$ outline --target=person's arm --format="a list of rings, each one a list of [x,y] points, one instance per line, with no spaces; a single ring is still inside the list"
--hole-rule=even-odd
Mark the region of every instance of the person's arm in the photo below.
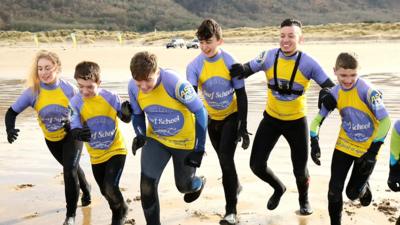
[[[200,167],[203,156],[205,152],[205,144],[207,127],[208,119],[208,114],[204,106],[195,112],[194,112],[196,122],[195,125],[196,136],[195,137],[195,143],[194,150],[188,154],[186,158],[185,159],[185,164],[192,167]]]
[[[70,104],[70,108],[72,109],[71,124],[70,123],[71,128],[70,132],[72,137],[78,141],[89,142],[91,137],[91,133],[90,129],[87,125],[86,123],[82,125],[81,120],[80,109],[82,105],[83,104],[82,99],[80,96],[76,95],[76,96],[72,98]]]
[[[382,99],[382,93],[371,88],[366,92],[368,106],[374,115],[379,121],[377,129],[377,133],[369,147],[365,153],[358,159],[358,163],[360,164],[359,169],[360,173],[366,175],[371,173],[373,169],[376,162],[376,157],[379,151],[382,144],[383,144],[387,134],[390,128],[391,122],[390,120]]]
[[[132,108],[129,101],[125,101],[121,104],[120,109],[119,113],[118,111],[118,116],[123,122],[128,123],[131,121],[132,115]]]
[[[15,128],[16,116],[17,118],[18,113],[13,110],[11,106],[7,111],[5,117],[5,122],[7,135],[7,139],[10,144],[14,142],[17,138],[18,137],[18,133],[20,130]]]
[[[32,106],[34,105],[37,94],[34,94],[30,88],[28,88],[20,95],[16,101],[7,111],[5,117],[5,122],[7,135],[7,139],[10,144],[14,142],[17,138],[18,137],[18,133],[20,130],[15,128],[16,116],[17,118],[18,114],[25,110],[27,107]]]
[[[400,138],[400,120],[395,122],[395,124],[392,130],[392,132],[390,144],[390,170],[388,179],[387,183],[389,188],[393,191],[397,192],[400,191]]]
[[[140,107],[137,100],[138,87],[135,85],[133,80],[132,79],[129,83],[128,88],[128,95],[129,93],[132,121],[132,125],[136,135],[133,139],[132,141],[132,145],[131,149],[134,156],[136,153],[138,149],[143,147],[146,141],[146,121],[145,115],[143,111]]]
[[[247,130],[247,123],[248,105],[248,101],[246,91],[244,85],[242,88],[236,89],[235,90],[236,95],[237,99],[238,117],[239,122],[238,127],[238,134],[237,141],[238,141],[242,138],[243,138],[242,147],[243,149],[247,149],[249,146],[250,142],[249,133]]]
[[[233,78],[237,77],[239,79],[244,79],[255,73],[251,69],[249,61],[248,62],[244,64],[238,63],[232,64],[231,68],[229,69],[230,75]]]
[[[310,132],[311,152],[311,157],[313,161],[316,165],[321,165],[320,159],[321,155],[321,153],[319,143],[319,131],[322,124],[326,117],[328,117],[330,111],[328,111],[323,105],[322,107],[317,115],[312,121],[310,127]]]

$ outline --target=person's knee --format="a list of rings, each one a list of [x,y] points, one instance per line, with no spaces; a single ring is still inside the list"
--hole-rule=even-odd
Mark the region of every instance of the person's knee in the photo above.
[[[328,201],[332,203],[337,203],[342,201],[342,193],[330,190],[328,192]]]
[[[353,201],[357,199],[358,198],[360,194],[360,190],[359,190],[356,188],[348,186],[346,189],[346,195],[349,199]]]
[[[296,182],[296,183],[301,184],[308,184],[310,182],[310,178],[308,172],[307,173],[295,174]]]
[[[107,200],[115,202],[117,198],[117,192],[118,187],[113,185],[112,183],[106,182],[104,184],[103,192],[105,193],[101,193],[106,197]]]
[[[258,160],[251,160],[250,163],[250,167],[253,173],[257,175],[264,173],[263,172],[263,170],[265,174],[265,172],[267,167],[267,163],[265,162],[261,162]]]
[[[144,208],[150,208],[156,201],[156,180],[153,178],[151,178],[142,173],[141,176],[140,191],[141,189],[141,199],[143,207]]]

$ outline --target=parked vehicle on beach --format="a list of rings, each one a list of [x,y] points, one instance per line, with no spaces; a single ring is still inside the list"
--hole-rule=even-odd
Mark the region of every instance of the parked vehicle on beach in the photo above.
[[[185,41],[183,39],[179,38],[175,38],[173,39],[169,42],[166,45],[167,50],[169,48],[175,48],[179,47],[181,48],[185,46]]]
[[[194,39],[193,40],[186,43],[187,50],[188,49],[193,48],[198,49],[199,47],[199,40],[196,38]]]

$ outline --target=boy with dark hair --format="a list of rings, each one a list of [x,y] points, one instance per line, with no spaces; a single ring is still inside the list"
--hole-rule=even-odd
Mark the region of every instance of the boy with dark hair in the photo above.
[[[279,204],[281,198],[286,190],[285,186],[269,167],[267,162],[271,152],[282,134],[290,145],[291,153],[291,158],[299,196],[300,215],[308,215],[313,212],[308,199],[309,180],[309,173],[307,168],[308,152],[308,128],[306,114],[306,92],[310,85],[312,79],[322,87],[332,87],[334,84],[316,61],[307,54],[299,50],[299,46],[303,40],[301,26],[301,22],[293,19],[286,19],[281,23],[280,34],[280,48],[276,48],[271,50],[262,52],[258,57],[245,64],[234,64],[230,70],[231,76],[243,79],[259,71],[264,71],[267,79],[268,87],[267,95],[268,99],[264,113],[264,117],[261,122],[257,130],[253,144],[250,160],[250,166],[254,174],[274,188],[274,192],[268,201],[267,208],[271,210],[275,209]]]
[[[207,112],[196,93],[188,82],[181,80],[176,72],[158,67],[156,55],[147,52],[139,52],[132,57],[130,67],[133,79],[129,83],[128,90],[133,113],[133,125],[136,135],[133,141],[132,150],[134,155],[137,149],[143,147],[141,158],[141,180],[140,184],[141,196],[141,201],[147,225],[160,225],[160,210],[158,192],[158,184],[162,173],[171,157],[174,165],[175,184],[179,191],[184,194],[184,201],[188,203],[195,201],[200,195],[204,187],[206,181],[204,177],[195,176],[196,167],[200,167],[204,151],[207,123]],[[146,130],[145,116],[148,120],[148,126]]]
[[[196,34],[200,42],[201,54],[192,61],[187,67],[186,75],[188,80],[193,86],[195,90],[200,89],[204,98],[203,102],[209,114],[209,121],[208,130],[210,139],[213,146],[217,153],[222,171],[222,181],[224,189],[226,202],[225,215],[219,224],[227,224],[229,225],[237,223],[237,211],[236,207],[237,203],[237,196],[241,189],[241,186],[238,179],[234,159],[234,155],[238,141],[243,138],[242,148],[246,149],[249,144],[249,136],[247,130],[247,98],[244,85],[244,80],[240,80],[230,77],[229,70],[235,61],[231,55],[219,47],[223,43],[221,27],[214,19],[205,19],[199,27]]]
[[[346,195],[351,200],[359,199],[362,206],[367,206],[371,203],[372,195],[368,182],[369,178],[373,171],[376,161],[377,155],[390,127],[390,119],[383,103],[381,93],[370,84],[363,79],[358,77],[358,62],[355,54],[345,52],[339,54],[336,61],[334,72],[337,77],[339,84],[333,87],[329,92],[336,105],[327,104],[323,99],[321,109],[312,122],[310,131],[311,143],[311,158],[317,165],[321,164],[319,159],[321,154],[319,144],[319,139],[318,135],[320,127],[323,121],[335,107],[339,110],[342,121],[340,132],[332,158],[331,169],[331,178],[329,183],[328,200],[329,203],[328,208],[330,217],[331,225],[340,225],[342,212],[343,203],[342,194],[346,177],[352,165],[353,167],[349,181],[346,188]]]
[[[71,101],[73,112],[71,126],[71,134],[75,139],[86,142],[86,147],[90,156],[93,174],[102,194],[107,200],[112,211],[112,220],[111,225],[124,225],[128,211],[128,207],[125,202],[119,187],[119,182],[124,166],[127,152],[122,135],[118,126],[118,122],[117,117],[128,124],[131,119],[131,114],[129,102],[122,103],[118,95],[104,89],[98,88],[101,82],[100,77],[100,69],[97,63],[85,61],[78,64],[75,69],[74,79],[76,79],[80,93],[74,96]]]

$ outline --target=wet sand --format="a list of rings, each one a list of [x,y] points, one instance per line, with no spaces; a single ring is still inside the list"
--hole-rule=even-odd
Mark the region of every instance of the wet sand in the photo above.
[[[62,168],[51,155],[45,144],[43,136],[37,123],[34,111],[30,108],[18,116],[16,125],[21,131],[17,141],[11,145],[7,143],[4,122],[0,126],[0,221],[0,225],[27,224],[62,224],[65,214],[65,205],[62,174]],[[308,163],[311,177],[310,200],[315,212],[310,216],[298,216],[297,192],[291,164],[289,146],[282,137],[270,157],[269,165],[287,186],[287,190],[277,210],[271,211],[266,210],[266,203],[273,191],[271,187],[254,176],[249,167],[250,149],[244,151],[238,146],[235,158],[239,177],[243,190],[239,197],[238,210],[240,224],[256,225],[313,225],[330,224],[327,208],[327,191],[330,174],[330,161],[339,129],[339,115],[335,111],[323,124],[320,136],[322,152],[321,167],[316,166],[310,159]],[[172,68],[184,74],[186,65],[198,54],[200,50],[172,49],[167,50],[162,46],[133,47],[108,44],[79,46],[76,50],[67,46],[55,45],[41,46],[59,53],[62,60],[64,77],[71,80],[74,66],[82,60],[92,60],[98,62],[102,69],[103,87],[116,91],[127,100],[127,82],[130,78],[129,62],[134,53],[143,50],[147,50],[157,53],[161,67]],[[317,59],[330,75],[335,58],[339,52],[353,50],[359,54],[362,67],[362,74],[384,92],[385,103],[393,121],[400,118],[399,98],[400,92],[396,89],[400,84],[400,42],[316,42],[303,45],[303,50]],[[207,183],[200,199],[191,204],[184,203],[182,194],[178,192],[174,184],[172,164],[168,165],[160,181],[159,192],[161,207],[161,221],[163,225],[192,224],[217,224],[224,212],[224,203],[221,175],[217,158],[208,139],[207,144],[207,154],[198,173],[207,176]],[[383,148],[377,165],[370,182],[374,198],[370,207],[361,207],[357,201],[352,203],[344,196],[345,203],[343,215],[343,224],[394,224],[393,220],[399,216],[400,194],[389,191],[386,184],[388,169],[389,145],[387,141]],[[23,89],[21,82],[29,68],[31,60],[37,49],[33,47],[0,47],[0,117],[4,119],[4,113],[10,105],[19,96]],[[145,224],[140,202],[139,182],[140,176],[140,154],[135,156],[129,153],[120,185],[130,208],[128,218],[132,224]],[[110,224],[111,214],[106,201],[101,195],[92,175],[88,154],[84,151],[80,162],[92,186],[92,206],[77,209],[76,224]],[[249,99],[249,132],[255,133],[262,115],[266,99],[266,83],[262,73],[251,76],[245,83]],[[276,44],[227,44],[222,46],[234,55],[238,61],[244,62],[253,58],[263,49],[271,49]],[[313,84],[308,93],[308,113],[309,121],[317,114],[316,105],[319,88]],[[130,147],[134,133],[131,125],[120,123],[126,144]]]

